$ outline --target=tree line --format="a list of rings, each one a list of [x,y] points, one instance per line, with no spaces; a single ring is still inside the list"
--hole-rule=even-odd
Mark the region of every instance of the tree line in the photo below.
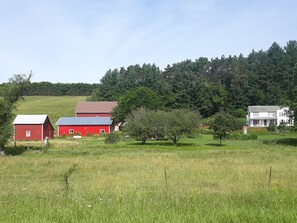
[[[104,100],[108,101],[113,100],[119,100],[130,91],[142,87],[149,89],[157,95],[157,100],[164,109],[173,109],[180,108],[197,110],[204,117],[209,117],[219,112],[225,112],[230,113],[236,116],[243,116],[248,105],[287,105],[291,106],[295,103],[297,91],[297,41],[287,41],[286,46],[282,47],[277,43],[273,43],[268,50],[253,51],[247,56],[240,55],[227,57],[223,56],[211,59],[201,57],[193,61],[187,60],[169,65],[162,71],[159,67],[154,64],[132,65],[126,68],[122,67],[118,69],[108,70],[102,78],[100,82],[93,91],[90,100],[99,101]]]
[[[98,87],[98,84],[76,83],[62,83],[40,82],[32,82],[23,92],[25,96],[90,96],[94,90]],[[0,96],[4,94],[3,92],[9,83],[2,83],[4,84],[0,84]]]

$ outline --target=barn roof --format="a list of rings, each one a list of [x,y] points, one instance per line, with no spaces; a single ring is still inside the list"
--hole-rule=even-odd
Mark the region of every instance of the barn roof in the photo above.
[[[57,121],[56,125],[60,125],[58,126],[65,125],[111,125],[112,123],[112,119],[109,117],[62,117]]]
[[[280,109],[280,106],[248,106],[248,112],[274,112],[279,109]]]
[[[48,116],[44,114],[42,115],[17,115],[13,123],[14,124],[44,124],[44,123]]]
[[[101,101],[99,102],[78,102],[75,109],[75,113],[111,113],[114,107],[115,108],[117,105],[117,101]]]

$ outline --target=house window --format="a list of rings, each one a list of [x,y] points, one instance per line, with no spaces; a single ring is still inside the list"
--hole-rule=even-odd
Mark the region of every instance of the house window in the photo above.
[[[69,134],[73,134],[74,133],[74,129],[69,129]]]
[[[259,120],[253,120],[253,125],[258,125],[259,124]]]
[[[104,129],[100,129],[100,134],[104,134],[105,132],[105,130]]]
[[[286,113],[284,112],[280,112],[279,115],[281,117],[285,117],[286,115]]]
[[[30,137],[31,135],[31,131],[26,131],[26,137]]]
[[[258,117],[259,116],[259,112],[254,112],[253,115],[254,117]]]
[[[275,112],[268,112],[268,117],[275,117],[275,115],[276,117]]]

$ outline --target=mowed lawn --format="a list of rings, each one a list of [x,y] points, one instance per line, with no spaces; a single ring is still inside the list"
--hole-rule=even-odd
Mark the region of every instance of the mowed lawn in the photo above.
[[[16,108],[14,112],[16,114],[25,114],[23,115],[32,114],[47,114],[49,117],[53,126],[56,127],[55,124],[61,116],[74,116],[74,112],[77,102],[81,101],[85,101],[87,97],[85,96],[25,96],[24,99],[26,100],[21,100],[17,103]]]
[[[261,137],[257,140],[232,140],[224,141],[224,146],[217,146],[217,142],[209,135],[202,135],[195,138],[181,140],[178,146],[173,146],[170,141],[150,141],[146,144],[142,145],[132,140],[124,140],[115,145],[105,145],[101,138],[91,137],[79,140],[69,139],[52,139],[50,148],[44,148],[40,142],[19,142],[17,150],[13,148],[7,149],[7,153],[12,155],[0,156],[0,207],[0,222],[297,222],[297,176],[296,135],[274,135]]]

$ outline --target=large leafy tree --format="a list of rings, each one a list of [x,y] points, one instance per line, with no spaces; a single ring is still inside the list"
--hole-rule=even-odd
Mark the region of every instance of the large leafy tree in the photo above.
[[[5,86],[5,89],[1,92],[2,96],[2,98],[0,98],[0,150],[2,150],[5,146],[11,137],[13,133],[12,127],[11,123],[14,116],[12,112],[13,112],[14,104],[23,97],[24,92],[28,86],[29,85],[32,74],[31,72],[28,76],[25,74],[18,74],[13,76]]]
[[[200,119],[200,115],[196,112],[190,110],[180,109],[175,109],[171,111],[166,113],[165,119],[164,124],[165,122],[164,128],[165,132],[164,132],[166,136],[172,140],[174,144],[178,144],[177,143],[182,136],[190,136],[197,130],[199,121]]]
[[[222,140],[229,134],[231,130],[234,130],[234,126],[235,118],[231,115],[224,113],[220,113],[218,114],[217,114],[212,124],[213,132],[214,137],[219,139],[220,143],[221,146],[222,144]]]
[[[124,128],[124,131],[128,133],[129,135],[130,136],[135,138],[141,140],[142,144],[144,144],[148,138],[154,137],[161,133],[162,134],[163,133],[162,122],[162,113],[153,110],[149,110],[144,108],[139,108],[139,109],[132,111],[132,113],[128,115],[127,119],[127,123]]]
[[[118,101],[118,105],[113,111],[113,118],[118,121],[124,121],[125,119],[132,111],[142,107],[145,108],[149,109],[156,110],[162,107],[162,103],[160,99],[157,94],[153,91],[145,87],[140,87],[135,89],[134,89],[127,92],[121,97],[120,97]]]
[[[143,144],[145,143],[148,138],[155,137],[165,136],[172,140],[176,145],[180,138],[184,136],[190,136],[194,134],[198,127],[198,123],[200,119],[199,113],[193,111],[182,109],[175,109],[171,111],[165,111],[157,110],[157,111],[140,108],[140,109],[134,111],[129,115],[127,119],[127,123],[124,129],[129,135],[133,137],[141,140]]]

